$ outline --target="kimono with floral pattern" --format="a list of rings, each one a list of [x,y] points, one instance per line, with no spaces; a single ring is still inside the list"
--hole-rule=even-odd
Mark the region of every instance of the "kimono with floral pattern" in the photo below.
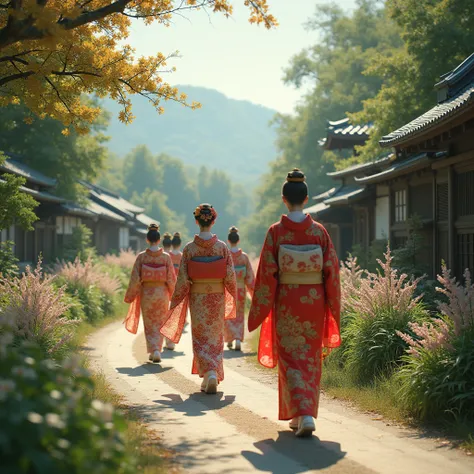
[[[279,419],[286,420],[306,415],[316,418],[318,413],[320,384],[323,350],[328,351],[340,345],[340,287],[338,258],[329,235],[325,228],[307,215],[304,221],[299,223],[293,222],[286,216],[282,216],[281,221],[271,226],[267,234],[260,258],[253,297],[248,322],[249,331],[253,331],[261,325],[258,361],[265,367],[275,367],[278,363],[279,383]],[[279,266],[278,261],[279,247],[284,244],[297,245],[320,245],[322,252],[322,284],[279,284]]]
[[[178,275],[180,263],[181,263],[182,256],[182,252],[177,253],[171,252],[169,254],[175,270],[176,275]]]
[[[236,252],[231,252],[232,257],[237,278],[239,279],[239,267],[245,267],[244,287],[237,286],[237,315],[235,319],[226,320],[225,325],[225,342],[229,343],[235,340],[244,341],[245,319],[245,309],[247,290],[252,298],[255,279],[254,272],[247,254],[240,249]]]
[[[163,248],[156,251],[148,249],[138,255],[133,268],[128,288],[124,300],[127,303],[132,304],[127,318],[125,322],[128,330],[133,333],[136,333],[141,308],[141,314],[142,312],[147,347],[147,351],[152,354],[155,350],[162,351],[163,337],[160,333],[160,328],[166,319],[169,308],[170,299],[175,289],[176,277],[174,269],[169,255],[163,252]],[[166,281],[164,286],[142,286],[142,264],[149,265],[163,265],[166,269]]]
[[[226,319],[234,319],[236,315],[236,278],[231,254],[225,243],[219,240],[215,234],[210,240],[205,240],[196,235],[193,241],[187,244],[184,248],[175,291],[173,295],[167,321],[162,327],[161,332],[164,336],[175,343],[179,342],[184,327],[188,306],[190,310],[193,346],[193,358],[192,373],[202,377],[210,370],[216,371],[219,383],[224,379],[223,360],[224,332],[224,323]],[[212,257],[221,255],[226,261],[227,272],[224,281],[225,292],[208,294],[190,292],[192,283],[188,275],[188,262],[194,257]]]

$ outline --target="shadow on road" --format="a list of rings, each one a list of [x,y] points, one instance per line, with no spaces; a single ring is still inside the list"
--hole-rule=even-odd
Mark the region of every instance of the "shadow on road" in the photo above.
[[[131,377],[139,377],[144,375],[144,370],[151,373],[156,374],[164,373],[172,368],[170,367],[162,367],[161,365],[150,362],[148,362],[134,368],[126,367],[120,367],[116,368],[117,372],[127,375]]]
[[[242,451],[242,456],[246,458],[257,470],[274,474],[288,474],[278,466],[269,451],[271,449],[301,464],[301,470],[295,471],[291,474],[296,474],[300,472],[305,472],[309,469],[314,470],[322,470],[334,465],[344,458],[346,453],[342,451],[339,443],[328,441],[321,441],[318,437],[314,437],[306,439],[298,439],[291,431],[279,431],[277,439],[268,439],[256,442],[254,445],[262,454],[249,451]]]
[[[239,359],[243,358],[256,356],[258,354],[255,352],[245,352],[241,351],[229,350],[226,349],[224,352],[224,359]]]
[[[191,394],[185,401],[180,394],[166,394],[162,396],[168,399],[166,400],[155,400],[154,403],[160,404],[173,409],[184,414],[191,417],[202,416],[208,411],[219,410],[234,403],[236,397],[232,395],[224,395],[221,391],[215,395],[211,396],[200,392]]]

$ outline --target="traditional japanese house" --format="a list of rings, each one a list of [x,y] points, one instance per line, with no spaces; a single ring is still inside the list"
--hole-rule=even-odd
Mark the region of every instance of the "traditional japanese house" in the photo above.
[[[436,85],[438,103],[424,114],[397,130],[383,137],[380,143],[382,148],[395,148],[395,159],[386,170],[363,177],[355,178],[358,184],[366,186],[376,186],[378,193],[389,197],[390,228],[389,236],[393,247],[405,244],[410,232],[410,216],[418,215],[423,225],[421,232],[425,245],[418,256],[420,265],[428,268],[428,272],[433,278],[439,271],[442,260],[459,278],[467,267],[474,273],[474,53],[455,69],[444,75]]]
[[[344,259],[354,246],[358,246],[363,250],[367,250],[372,241],[385,238],[388,233],[388,213],[387,204],[384,197],[377,195],[375,186],[368,186],[357,182],[356,178],[366,176],[382,170],[388,165],[390,158],[386,156],[367,163],[355,165],[339,171],[327,174],[336,181],[336,186],[324,193],[313,198],[314,205],[305,210],[315,218],[322,222],[328,230],[334,242],[339,258]],[[373,124],[359,125],[351,125],[348,118],[328,123],[327,137],[319,142],[325,150],[340,151],[349,151],[353,156],[357,154],[355,147],[365,144]]]
[[[21,163],[15,155],[5,153],[8,159],[0,167],[0,174],[8,173],[23,177],[26,182],[21,188],[22,191],[32,196],[39,204],[35,211],[38,219],[33,225],[34,231],[25,231],[19,225],[14,225],[7,229],[2,230],[0,235],[1,241],[14,241],[14,252],[21,264],[34,264],[40,255],[45,263],[49,263],[61,254],[61,249],[65,245],[64,236],[72,235],[72,230],[81,223],[82,219],[87,219],[93,217],[93,213],[86,209],[54,194],[55,180]],[[60,221],[63,226],[58,226]]]

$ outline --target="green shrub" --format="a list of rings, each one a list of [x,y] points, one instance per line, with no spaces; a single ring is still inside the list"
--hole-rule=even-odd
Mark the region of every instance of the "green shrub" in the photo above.
[[[134,467],[125,452],[123,434],[126,425],[122,417],[110,406],[89,398],[84,389],[91,389],[91,380],[86,372],[72,359],[66,360],[62,366],[49,359],[42,359],[42,353],[37,347],[24,343],[19,347],[10,347],[0,352],[0,399],[2,406],[0,413],[0,454],[2,473],[48,474],[52,473],[83,474],[124,474],[134,472]]]
[[[96,256],[96,250],[92,245],[92,232],[86,225],[82,224],[72,229],[72,235],[64,247],[63,254],[63,258],[68,261],[73,261],[77,258],[83,262]]]
[[[9,277],[17,275],[19,271],[18,264],[18,259],[16,258],[13,250],[14,242],[9,241],[5,242],[0,242],[0,274],[5,277]]]

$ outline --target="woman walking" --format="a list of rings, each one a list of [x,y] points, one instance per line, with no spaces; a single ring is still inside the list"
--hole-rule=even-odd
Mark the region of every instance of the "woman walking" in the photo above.
[[[229,229],[228,240],[236,273],[237,287],[237,315],[235,319],[227,320],[225,324],[225,341],[229,349],[232,349],[235,340],[235,351],[241,351],[241,343],[244,339],[245,309],[247,290],[251,297],[253,296],[254,282],[254,273],[247,254],[242,251],[239,247],[240,237],[238,229],[234,226]]]
[[[217,217],[217,211],[209,204],[202,204],[195,209],[193,214],[200,231],[193,241],[187,244],[184,248],[175,291],[172,300],[168,319],[161,329],[162,334],[175,343],[179,342],[185,322],[187,309],[189,305],[191,318],[193,357],[192,374],[198,374],[202,379],[201,390],[207,393],[216,393],[218,384],[224,379],[223,358],[224,334],[224,320],[236,318],[236,281],[232,257],[225,243],[219,240],[211,231]]]
[[[176,277],[170,256],[159,247],[160,238],[159,225],[151,224],[148,228],[147,237],[148,249],[137,256],[131,275],[129,285],[125,297],[125,302],[131,304],[125,323],[126,329],[136,335],[141,310],[143,319],[147,348],[150,360],[157,363],[161,361],[161,354],[163,342],[163,337],[160,333],[160,328],[166,318],[169,307],[169,303],[175,287]]]
[[[172,249],[170,253],[170,256],[175,270],[177,276],[179,269],[182,257],[182,253],[180,249],[182,243],[181,238],[180,232],[176,232],[173,236],[172,240],[171,241]]]

